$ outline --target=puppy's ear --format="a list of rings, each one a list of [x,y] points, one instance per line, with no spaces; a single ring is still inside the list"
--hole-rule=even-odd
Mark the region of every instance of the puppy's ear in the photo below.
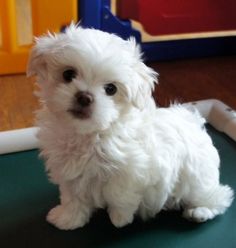
[[[134,74],[133,81],[132,92],[133,90],[132,97],[132,101],[134,105],[140,109],[143,109],[152,96],[152,91],[154,90],[154,86],[158,83],[158,78],[157,80],[158,73],[153,70],[153,69],[148,67],[143,63],[142,58],[142,53],[140,47],[136,42],[135,38],[131,37],[128,41],[129,48],[132,52],[136,62],[134,65]]]
[[[31,51],[29,58],[27,69],[26,73],[28,77],[36,75],[37,76],[42,77],[40,78],[45,78],[45,76],[47,72],[47,67],[46,62],[45,62],[43,53],[41,53],[38,51],[37,44]]]
[[[156,83],[157,85],[158,81],[157,79],[158,73],[156,72],[152,69],[148,67],[142,62],[140,62],[136,67],[136,72],[138,75],[138,76],[135,83],[137,84],[136,92],[133,93],[135,93],[133,97],[133,104],[140,109],[143,110],[151,98],[152,96],[152,92],[154,89]]]
[[[50,51],[53,46],[56,36],[49,33],[48,34],[48,35],[37,38],[35,38],[35,44],[30,54],[27,69],[27,76],[31,76],[35,75],[39,77],[40,79],[45,80],[47,77],[47,60],[46,58]]]

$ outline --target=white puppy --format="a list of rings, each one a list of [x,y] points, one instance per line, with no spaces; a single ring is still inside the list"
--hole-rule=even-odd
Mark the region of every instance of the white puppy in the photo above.
[[[98,208],[107,208],[112,223],[117,227],[125,226],[133,221],[134,215],[138,214],[144,219],[153,217],[163,209],[183,208],[184,217],[198,222],[202,222],[224,213],[231,203],[233,198],[233,192],[228,186],[224,186],[219,183],[219,156],[203,126],[205,121],[199,114],[190,112],[183,107],[175,105],[169,108],[157,108],[151,95],[157,74],[142,62],[140,50],[133,39],[124,40],[114,35],[91,29],[85,29],[71,25],[65,32],[55,35],[49,34],[36,40],[36,46],[32,49],[28,70],[29,75],[36,74],[40,89],[39,96],[43,107],[38,113],[37,118],[40,129],[38,136],[41,144],[41,154],[45,158],[47,171],[52,182],[60,186],[60,204],[51,210],[47,217],[48,221],[61,229],[73,229],[84,226],[89,220],[94,210]]]

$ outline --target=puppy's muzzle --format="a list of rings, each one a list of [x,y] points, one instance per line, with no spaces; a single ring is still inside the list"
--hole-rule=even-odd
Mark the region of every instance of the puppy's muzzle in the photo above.
[[[91,105],[93,104],[94,100],[94,98],[92,94],[88,92],[80,91],[75,94],[72,110],[71,108],[69,111],[74,117],[82,119],[86,119],[90,117],[92,112],[91,109]]]
[[[78,92],[75,96],[76,100],[80,107],[81,106],[83,108],[90,106],[93,102],[94,100],[92,94],[91,94],[87,92]]]

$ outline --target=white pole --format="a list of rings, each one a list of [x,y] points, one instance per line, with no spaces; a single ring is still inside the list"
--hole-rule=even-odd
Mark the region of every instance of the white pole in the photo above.
[[[236,140],[236,111],[220,101],[215,99],[207,99],[209,100],[204,100],[193,102],[182,104],[185,106],[190,109],[192,109],[196,108],[200,113],[207,121],[209,123],[215,128],[219,131],[223,132],[233,139],[235,142]]]
[[[38,148],[39,145],[36,136],[38,129],[39,128],[33,127],[30,128],[18,129],[17,130],[5,131],[0,132],[0,154],[4,154],[9,153],[16,152]]]
[[[210,99],[206,100],[199,101],[182,104],[190,109],[196,108],[200,113],[207,121],[209,123],[215,128],[219,131],[223,132],[236,141],[236,111],[232,109],[221,101],[214,99]],[[3,154],[28,150],[34,149],[39,147],[39,143],[37,139],[36,134],[39,128],[34,127],[30,128],[20,129],[15,130],[7,131],[0,132],[0,154]]]

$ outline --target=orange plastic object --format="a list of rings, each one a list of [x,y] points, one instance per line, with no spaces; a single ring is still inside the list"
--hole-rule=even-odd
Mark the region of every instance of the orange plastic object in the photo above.
[[[26,66],[28,58],[29,51],[33,41],[28,45],[20,45],[18,36],[17,23],[16,0],[0,0],[0,70],[0,74],[6,74],[21,73],[26,71]],[[30,3],[31,7],[32,29],[32,36],[39,36],[45,33],[49,30],[52,32],[58,32],[62,26],[68,25],[72,21],[77,22],[78,18],[77,0],[31,0]],[[21,0],[21,5],[25,1]]]

